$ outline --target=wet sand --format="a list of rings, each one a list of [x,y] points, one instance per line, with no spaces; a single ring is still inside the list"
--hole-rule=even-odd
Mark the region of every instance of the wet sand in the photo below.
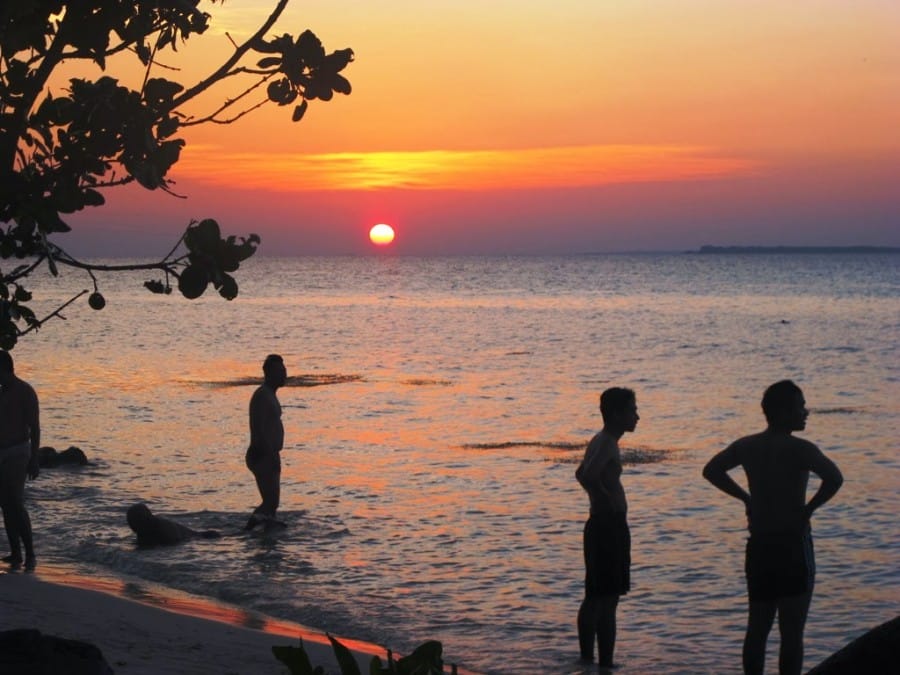
[[[285,673],[287,669],[271,654],[273,645],[296,645],[300,635],[313,665],[323,665],[329,673],[339,671],[326,636],[294,624],[274,620],[239,609],[184,595],[157,593],[141,584],[80,576],[62,568],[39,568],[36,573],[0,572],[0,631],[25,628],[36,629],[47,635],[89,642],[97,646],[117,675],[174,675],[183,673],[218,675],[256,673],[260,675]],[[340,638],[357,658],[362,672],[367,672],[373,654],[385,655],[378,647]]]

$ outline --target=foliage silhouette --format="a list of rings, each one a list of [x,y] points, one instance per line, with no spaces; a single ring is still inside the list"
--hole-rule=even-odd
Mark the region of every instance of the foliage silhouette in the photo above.
[[[186,143],[178,134],[187,127],[204,124],[230,124],[264,105],[292,106],[292,121],[302,120],[311,100],[329,101],[335,93],[350,94],[351,84],[340,74],[354,58],[350,48],[327,53],[318,38],[308,29],[295,38],[288,34],[266,39],[289,0],[279,0],[258,30],[243,44],[232,43],[234,51],[217,69],[190,86],[152,74],[161,68],[175,70],[159,58],[176,53],[178,44],[207,31],[211,16],[199,9],[200,0],[32,0],[0,3],[0,264],[0,348],[12,349],[21,336],[42,326],[89,290],[76,295],[42,319],[28,305],[33,296],[22,282],[44,263],[55,277],[61,264],[82,269],[94,283],[88,301],[91,308],[99,310],[107,304],[98,287],[97,272],[156,270],[164,276],[144,283],[149,291],[170,294],[174,278],[182,295],[196,299],[211,285],[228,301],[238,295],[238,284],[232,275],[260,244],[258,235],[223,237],[215,219],[192,221],[170,252],[161,261],[143,264],[99,265],[75,259],[54,241],[54,236],[71,230],[63,216],[105,203],[102,190],[135,182],[144,188],[172,193],[168,176]],[[185,114],[184,105],[225,82],[243,81],[247,85],[241,94],[229,97],[207,115]],[[63,62],[81,61],[94,65],[99,75],[95,80],[73,78],[62,96],[50,92],[51,77]],[[111,57],[138,59],[145,73],[139,88],[125,86],[105,72]]]
[[[410,654],[395,661],[391,651],[387,650],[387,663],[383,663],[380,657],[374,655],[370,663],[369,675],[443,675],[442,643],[431,640],[423,643]],[[313,666],[300,638],[298,646],[273,646],[272,651],[276,658],[287,666],[291,675],[324,675],[325,671],[322,665]],[[331,644],[342,675],[362,675],[355,657],[346,646],[329,634],[327,636]],[[457,669],[455,665],[451,665],[451,675],[455,675]]]

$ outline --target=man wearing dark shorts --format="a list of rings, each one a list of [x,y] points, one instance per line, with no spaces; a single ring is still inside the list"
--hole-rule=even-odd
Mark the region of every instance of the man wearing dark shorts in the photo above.
[[[763,674],[767,639],[777,611],[781,638],[778,671],[783,675],[801,673],[803,657],[803,633],[814,585],[815,570],[810,523],[811,514],[835,495],[843,481],[840,471],[813,443],[793,436],[791,432],[804,430],[808,415],[802,391],[792,381],[784,380],[771,385],[763,395],[762,406],[767,422],[766,431],[739,439],[711,459],[703,470],[704,477],[723,492],[745,502],[750,534],[746,547],[745,570],[748,588],[749,614],[743,649],[744,673]],[[749,494],[728,475],[728,471],[742,465],[747,478]],[[821,479],[820,487],[810,500],[806,502],[806,491],[810,471]]]
[[[38,453],[41,435],[38,398],[34,389],[26,382],[15,375],[13,359],[7,351],[0,350],[0,506],[11,553],[2,559],[16,569],[23,564],[22,547],[25,551],[24,563],[27,570],[33,570],[36,565],[31,522],[24,501],[25,477],[35,478],[39,475]]]
[[[267,525],[276,523],[276,513],[280,503],[280,487],[281,467],[280,452],[283,448],[284,436],[284,429],[281,417],[282,410],[276,394],[277,390],[286,383],[287,375],[282,356],[275,354],[269,354],[263,363],[264,382],[252,395],[249,407],[250,443],[245,456],[246,466],[253,473],[262,502],[257,506],[247,522],[246,529],[252,529],[257,525],[263,523]]]
[[[604,427],[590,441],[583,460],[576,471],[576,478],[589,495],[590,515],[584,527],[583,544],[585,567],[585,595],[580,607],[577,620],[581,661],[592,662],[595,640],[598,648],[598,663],[601,668],[612,668],[616,634],[616,612],[619,598],[630,590],[630,534],[627,522],[627,502],[620,478],[622,470],[618,441],[625,433],[634,431],[639,419],[634,391],[618,387],[605,390],[599,401]]]

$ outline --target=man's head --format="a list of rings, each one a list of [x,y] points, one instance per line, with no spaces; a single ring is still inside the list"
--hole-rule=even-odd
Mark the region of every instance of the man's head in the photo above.
[[[604,426],[613,430],[633,432],[639,419],[637,411],[635,391],[621,387],[614,387],[606,390],[600,396],[600,410],[604,422]]]
[[[145,527],[152,520],[152,513],[145,503],[138,503],[131,506],[126,513],[126,519],[130,527],[133,531],[138,532]]]
[[[764,393],[761,404],[765,416],[769,426],[780,430],[793,431],[804,429],[808,415],[802,390],[792,380],[782,380],[769,386]]]
[[[263,364],[263,369],[265,382],[274,388],[282,387],[285,384],[287,375],[283,359],[279,354],[269,354],[266,358]]]

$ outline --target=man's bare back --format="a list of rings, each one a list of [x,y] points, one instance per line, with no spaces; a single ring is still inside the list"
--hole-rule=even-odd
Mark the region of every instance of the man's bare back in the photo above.
[[[767,430],[760,433],[741,438],[730,445],[710,462],[710,472],[715,472],[741,466],[744,470],[748,481],[749,493],[747,501],[750,531],[755,534],[802,531],[807,526],[811,512],[807,505],[806,497],[809,475],[811,471],[827,482],[840,481],[840,474],[835,464],[830,460],[811,442],[785,433]]]
[[[26,382],[11,374],[0,383],[0,448],[14,445],[27,441],[36,440],[35,451],[39,445],[39,435],[38,400],[35,390]],[[33,439],[36,434],[37,438]]]

